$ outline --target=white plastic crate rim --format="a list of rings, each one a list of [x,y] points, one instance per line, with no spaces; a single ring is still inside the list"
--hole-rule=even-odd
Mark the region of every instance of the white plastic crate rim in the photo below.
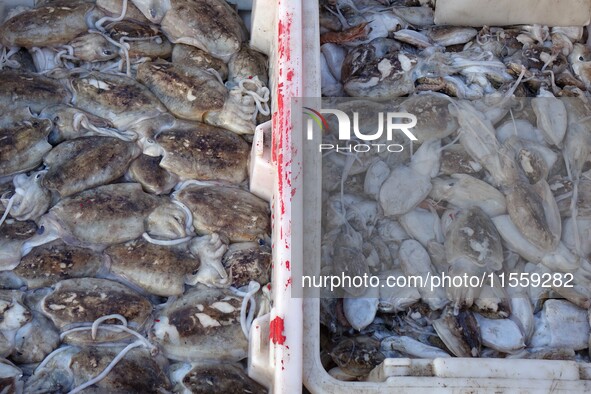
[[[370,373],[368,381],[352,382],[338,380],[329,375],[322,365],[320,358],[320,303],[318,298],[303,299],[304,316],[303,383],[311,393],[353,393],[358,394],[392,392],[401,393],[543,393],[563,392],[576,393],[591,392],[591,365],[569,361],[462,358],[434,359],[387,359]],[[304,234],[310,235],[306,240],[303,256],[292,254],[293,264],[300,264],[307,259],[320,258],[320,182],[321,164],[316,155],[304,152],[301,133],[295,133],[292,137],[294,153],[292,171],[303,176],[294,176],[292,183],[294,194],[293,205],[296,201],[304,204],[292,206],[292,245],[304,245]],[[303,22],[302,41],[304,46],[302,67],[305,77],[301,97],[321,97],[318,2],[303,2],[302,15]],[[571,17],[574,24],[588,24],[591,5],[589,1],[551,2],[554,7],[546,8],[554,12],[559,3],[562,10],[556,18]],[[439,0],[437,4],[453,6],[463,2],[464,9],[470,9],[469,21],[465,13],[460,23],[464,25],[482,25],[486,19],[477,19],[474,9],[482,10],[480,3],[487,3],[492,7],[499,7],[506,2],[488,1],[469,1]],[[436,12],[441,22],[454,23],[450,17]],[[496,17],[500,14],[482,13],[477,15],[483,18]],[[531,0],[532,8],[541,9],[540,2]],[[528,2],[507,2],[507,7],[523,4]],[[530,9],[529,15],[540,16]],[[558,19],[547,19],[552,22]]]
[[[441,25],[480,26],[503,26],[519,24],[539,24],[553,26],[584,26],[589,24],[591,13],[591,0],[565,0],[561,1],[549,0],[437,0],[435,14],[435,23]]]
[[[301,35],[300,0],[227,0],[231,4],[235,5],[251,33],[250,45],[269,56],[272,121],[259,125],[256,130],[252,147],[249,169],[251,192],[271,202],[273,223],[273,307],[271,313],[254,320],[250,332],[249,361],[249,375],[274,392],[300,392],[302,385],[302,299],[291,299],[290,246],[291,208],[291,176],[290,127],[289,98],[301,95],[301,43],[299,39]],[[6,11],[17,6],[33,7],[36,0],[0,0],[0,16],[4,15]]]

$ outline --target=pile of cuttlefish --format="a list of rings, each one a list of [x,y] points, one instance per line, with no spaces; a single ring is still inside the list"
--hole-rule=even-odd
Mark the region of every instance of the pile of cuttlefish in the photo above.
[[[378,113],[395,112],[415,114],[414,142],[402,133],[369,141],[354,138],[349,142],[338,140],[336,117],[327,116],[330,131],[322,140],[327,144],[341,146],[341,150],[322,151],[322,275],[376,275],[380,280],[379,287],[346,287],[321,302],[321,361],[333,377],[345,380],[365,380],[385,358],[482,357],[590,361],[591,251],[591,103],[590,98],[591,52],[584,40],[584,28],[535,26],[470,28],[434,26],[432,7],[365,0],[329,3],[320,5],[322,88],[323,96],[352,96],[348,101],[324,98],[322,106],[360,115],[360,127],[367,136],[378,130]],[[454,284],[433,282],[396,287],[387,283],[387,277],[425,278],[444,275],[451,277],[476,277],[486,281]],[[366,153],[368,144],[396,144],[405,147],[400,153],[374,149]],[[388,99],[376,102],[361,97]]]
[[[271,260],[269,204],[248,191],[247,169],[254,126],[270,118],[267,58],[247,45],[248,33],[239,14],[223,0],[38,0],[34,8],[20,7],[5,10],[0,35],[0,393],[143,393],[266,392],[264,388],[249,378],[245,370],[249,330],[254,317],[268,309]]]

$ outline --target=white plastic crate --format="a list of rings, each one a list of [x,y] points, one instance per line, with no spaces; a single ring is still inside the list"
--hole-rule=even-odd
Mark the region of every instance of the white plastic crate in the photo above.
[[[297,217],[297,210],[301,208],[302,193],[296,193],[296,184],[301,166],[296,160],[298,152],[292,152],[292,130],[289,98],[302,96],[302,4],[305,0],[253,0],[251,45],[269,55],[270,69],[270,84],[272,104],[272,128],[271,165],[275,168],[272,186],[273,252],[272,308],[270,313],[254,320],[250,333],[249,375],[276,393],[296,393],[302,391],[302,299],[292,298],[291,273],[292,261],[301,261],[302,244],[292,239],[292,217]]]
[[[249,166],[250,186],[252,192],[262,198],[270,201],[272,208],[272,244],[273,248],[272,307],[270,314],[255,319],[250,334],[248,374],[272,392],[290,393],[302,391],[302,299],[291,299],[291,277],[290,266],[292,247],[290,236],[292,195],[291,178],[292,159],[291,152],[289,98],[301,96],[301,32],[300,1],[286,0],[227,0],[236,6],[251,34],[250,45],[269,56],[269,87],[271,91],[272,121],[259,125],[256,131],[251,152],[251,161]],[[33,7],[36,0],[0,0],[0,18],[9,10],[18,6]],[[301,247],[293,244],[301,251]]]
[[[387,359],[371,373],[366,382],[349,382],[337,380],[328,374],[320,360],[320,304],[318,298],[303,299],[304,340],[303,345],[303,384],[311,393],[349,393],[362,394],[390,392],[405,393],[550,393],[560,392],[577,393],[591,392],[591,364],[581,364],[571,361],[560,361],[474,358],[454,358],[429,360],[407,358]],[[320,185],[321,163],[318,156],[304,150],[300,133],[292,135],[294,153],[292,171],[299,176],[293,177],[294,198],[293,205],[302,201],[304,205],[292,206],[292,245],[305,245],[304,255],[292,256],[293,265],[301,264],[312,259],[320,260],[320,212],[321,206]],[[318,2],[305,1],[302,10],[303,72],[304,77],[301,97],[320,97],[320,75]],[[293,130],[304,130],[295,124]],[[297,371],[292,371],[295,379]]]

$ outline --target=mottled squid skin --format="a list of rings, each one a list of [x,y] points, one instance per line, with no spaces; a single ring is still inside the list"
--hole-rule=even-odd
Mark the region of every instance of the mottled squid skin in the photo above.
[[[166,109],[157,97],[152,94],[147,87],[126,76],[109,74],[97,72],[93,72],[83,78],[73,78],[70,83],[74,96],[72,104],[79,108],[110,121],[120,130],[126,130],[142,120],[153,118],[166,113]]]
[[[210,111],[220,111],[223,107],[228,95],[226,87],[211,73],[205,70],[193,67],[178,65],[160,60],[160,61],[143,63],[138,68],[137,78],[155,94],[174,115],[184,119],[202,121],[205,114]]]
[[[39,308],[44,315],[51,319],[58,329],[63,332],[69,329],[75,324],[84,322],[91,323],[101,317],[114,314],[122,315],[127,319],[128,325],[136,330],[140,330],[148,321],[152,312],[152,305],[149,300],[122,284],[105,279],[85,278],[63,280],[56,284],[53,290],[40,301]],[[111,342],[128,338],[132,335],[125,332],[115,332],[104,330],[99,330],[96,339],[92,339],[90,331],[73,332],[66,335],[65,342],[72,344],[82,344]]]
[[[193,224],[198,234],[205,234],[218,233],[227,237],[233,242],[255,241],[261,235],[270,233],[269,207],[268,203],[248,192],[235,187],[221,186],[201,186],[193,185],[185,188],[176,195],[177,199],[187,205],[193,214]]]
[[[87,14],[94,8],[93,4],[77,2],[71,6],[61,5],[49,5],[25,11],[7,20],[0,28],[0,44],[9,47],[20,46],[28,48],[35,47],[49,47],[66,43],[88,30],[86,19]]]
[[[105,370],[111,361],[123,350],[124,346],[116,345],[114,346],[72,346],[53,357],[43,368],[36,370],[34,375],[27,381],[27,392],[35,393],[66,392],[75,388],[95,377],[101,371]],[[147,349],[136,348],[129,351],[105,377],[84,392],[117,394],[138,393],[155,393],[170,392],[171,384],[165,372],[167,368],[167,361],[161,356],[153,357]]]
[[[0,72],[0,100],[0,107],[4,107],[7,113],[13,109],[24,105],[30,108],[32,112],[38,113],[48,106],[69,103],[71,99],[71,95],[58,80],[52,79],[32,72],[15,70],[4,70]]]
[[[92,136],[90,137],[83,137],[64,142],[53,149],[45,156],[44,161],[49,170],[43,179],[43,185],[49,189],[58,192],[63,198],[87,189],[109,183],[123,176],[131,162],[141,153],[139,146],[131,142],[126,142],[114,137],[106,137]]]
[[[0,128],[0,178],[34,169],[42,163],[43,156],[53,147],[46,141],[51,131],[52,125],[51,121],[42,119],[32,118],[29,120],[23,121],[13,125]]]
[[[213,69],[218,72],[222,79],[225,80],[228,78],[228,66],[221,60],[214,57],[207,52],[199,48],[189,45],[181,44],[177,44],[173,46],[172,55],[172,63],[175,64],[204,69]]]
[[[131,163],[126,176],[136,182],[140,183],[146,192],[154,194],[166,194],[170,192],[174,186],[178,183],[179,179],[177,175],[171,173],[163,168],[159,165],[163,157],[155,157],[143,154],[142,154]]]
[[[45,215],[41,219],[41,224],[48,228],[56,226],[60,235],[68,242],[83,246],[89,246],[100,249],[106,246],[135,239],[141,236],[145,230],[144,221],[161,202],[159,198],[144,192],[139,184],[128,183],[126,184],[112,184],[85,191],[74,196],[65,198],[58,203]]]
[[[227,62],[232,55],[238,51],[247,36],[243,21],[225,0],[175,0],[171,2],[171,7],[162,20],[162,29],[172,43],[181,43],[191,45],[202,49],[214,56]]]
[[[191,274],[197,271],[200,265],[200,260],[189,253],[184,246],[173,247],[154,245],[142,239],[112,246],[105,250],[105,254],[109,256],[110,260],[111,273],[121,276],[152,294],[164,296],[182,295],[184,291],[185,278],[187,274]]]
[[[30,289],[50,286],[62,280],[81,277],[93,277],[99,273],[103,264],[102,255],[89,249],[79,248],[67,245],[60,240],[58,240],[35,247],[25,256],[21,259],[20,263],[12,272],[22,279],[25,285]]]
[[[160,313],[150,333],[150,338],[158,344],[168,358],[181,361],[197,361],[205,359],[236,362],[246,357],[248,348],[248,341],[242,333],[240,322],[240,310],[242,299],[227,290],[208,288],[201,285],[190,290],[181,297],[164,308]]]
[[[129,55],[131,59],[137,59],[147,57],[154,59],[159,58],[169,58],[172,53],[173,47],[169,40],[162,34],[156,26],[127,19],[121,21],[109,23],[106,27],[107,31],[113,39],[119,42],[122,38],[129,46]],[[126,42],[125,38],[131,39]]]
[[[195,394],[206,394],[212,391],[222,393],[237,392],[257,394],[262,394],[267,393],[267,390],[248,376],[241,365],[237,364],[202,362],[195,363],[181,363],[172,365],[170,369],[170,374],[172,382],[182,388],[188,392]]]
[[[250,151],[250,147],[242,138],[231,132],[223,129],[201,123],[195,123],[193,127],[183,130],[173,129],[158,134],[154,139],[155,143],[159,145],[163,152],[163,157],[159,165],[164,169],[178,176],[182,179],[217,180],[225,181],[235,184],[241,183],[247,177],[247,167]]]
[[[27,240],[35,235],[37,231],[36,223],[32,221],[19,222],[21,221],[6,221],[0,228],[0,271],[5,270],[10,270],[16,267],[19,263],[21,259],[21,247]]]

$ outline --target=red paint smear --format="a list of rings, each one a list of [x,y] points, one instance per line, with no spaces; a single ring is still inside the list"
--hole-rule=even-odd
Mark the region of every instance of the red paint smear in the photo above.
[[[284,85],[285,81],[291,82],[295,74],[293,69],[288,69],[285,74],[285,69],[290,67],[291,55],[291,41],[292,15],[287,14],[284,19],[278,21],[278,45],[277,49],[278,55],[278,82],[275,96],[277,100],[277,111],[273,115],[273,142],[272,157],[273,161],[277,163],[279,197],[280,211],[282,215],[286,215],[286,202],[284,197],[285,178],[289,180],[289,164],[284,162],[284,155],[285,144],[289,144],[290,120],[290,109],[288,105],[289,99],[293,94],[291,84]]]
[[[290,270],[290,261],[288,260],[285,261],[285,266],[287,270]]]
[[[270,334],[269,339],[275,344],[283,345],[287,338],[283,335],[284,327],[284,319],[278,316],[270,322]]]
[[[288,278],[285,285],[286,289],[290,286],[291,286],[292,282],[292,278],[290,278],[292,277]]]

